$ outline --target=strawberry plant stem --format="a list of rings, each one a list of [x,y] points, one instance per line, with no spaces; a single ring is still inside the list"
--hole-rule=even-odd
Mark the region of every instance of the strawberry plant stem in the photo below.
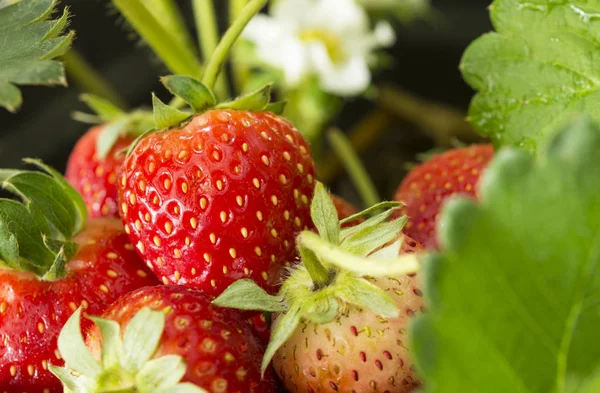
[[[216,16],[214,7],[213,0],[194,0],[192,2],[199,43],[201,48],[203,59],[205,63],[211,58],[219,42],[219,34]],[[222,77],[218,78],[215,89],[216,96],[223,98],[228,98],[229,94],[226,78]]]
[[[165,29],[173,34],[174,38],[182,42],[191,53],[195,53],[195,46],[191,35],[186,25],[180,10],[177,4],[176,0],[146,0],[144,4],[158,22],[162,24]]]
[[[194,76],[198,76],[201,72],[201,64],[194,54],[186,48],[185,44],[178,39],[173,33],[165,28],[152,14],[140,0],[112,0],[117,8],[138,33],[148,44],[157,55],[173,73]]]
[[[327,134],[330,143],[337,156],[339,157],[345,167],[365,206],[365,207],[372,206],[381,201],[375,187],[356,153],[352,147],[347,137],[340,131],[336,129],[330,129]]]
[[[63,58],[69,79],[73,81],[82,91],[96,95],[109,100],[116,105],[123,109],[127,107],[126,101],[122,98],[114,87],[97,72],[76,50],[72,49],[63,56]]]
[[[230,27],[222,38],[214,52],[213,56],[208,64],[202,81],[207,87],[212,89],[232,47],[248,23],[264,6],[267,2],[267,0],[251,0],[243,9],[236,20]]]
[[[234,86],[237,94],[242,94],[247,86],[248,74],[248,68],[245,60],[241,54],[239,45],[234,45],[232,52],[232,73]],[[248,0],[229,0],[229,18],[231,24],[237,19]]]

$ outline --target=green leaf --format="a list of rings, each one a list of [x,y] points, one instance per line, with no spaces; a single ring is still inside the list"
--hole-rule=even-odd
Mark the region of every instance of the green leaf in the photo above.
[[[80,324],[81,314],[81,308],[78,308],[65,324],[58,338],[58,348],[62,357],[67,365],[72,369],[91,378],[97,377],[102,370],[101,367],[92,356],[85,344],[82,336]]]
[[[181,98],[193,108],[197,112],[201,112],[208,108],[215,106],[216,102],[216,98],[212,91],[205,86],[198,80],[191,77],[180,75],[174,75],[162,78],[161,81],[170,92],[176,96]]]
[[[522,147],[534,152],[539,149],[544,152],[544,144],[549,141],[557,129],[581,113],[596,119],[600,119],[600,111],[597,103],[600,97],[600,73],[594,54],[600,51],[600,20],[597,16],[600,4],[597,0],[586,1],[574,0],[551,1],[495,0],[490,8],[491,18],[496,32],[484,35],[472,43],[465,53],[460,66],[465,80],[479,92],[472,101],[469,114],[472,123],[478,131],[492,138],[496,145],[510,145]]]
[[[265,111],[269,103],[271,94],[272,84],[270,83],[257,90],[248,94],[239,97],[231,101],[218,104],[216,108],[243,110],[255,112]]]
[[[165,322],[165,316],[163,312],[151,310],[150,308],[144,307],[132,318],[128,325],[123,338],[123,348],[122,365],[125,370],[133,374],[137,373],[152,356],[156,351],[164,330]]]
[[[270,295],[260,287],[252,280],[248,279],[241,279],[232,284],[215,299],[212,303],[221,307],[234,308],[244,310],[256,310],[270,312],[282,312],[288,310],[280,296]]]
[[[441,214],[440,237],[443,248],[440,254],[429,257],[424,268],[425,294],[429,301],[429,311],[412,328],[413,355],[429,393],[477,392],[482,393],[511,392],[534,393],[560,392],[579,393],[597,391],[600,368],[600,343],[597,339],[600,319],[600,205],[598,197],[600,188],[600,127],[588,122],[580,122],[554,139],[536,161],[524,151],[504,150],[493,160],[480,184],[481,196],[480,205],[465,199],[453,200]]]
[[[360,212],[339,221],[341,225],[343,225],[361,218],[365,217],[374,213],[381,210],[387,211],[391,209],[397,209],[404,205],[400,202],[394,201],[385,201],[374,205]]]
[[[320,236],[325,240],[335,245],[339,245],[340,231],[340,226],[336,209],[323,183],[317,182],[311,204],[311,218],[318,231]]]
[[[108,369],[117,365],[120,363],[121,345],[121,333],[120,326],[116,321],[95,317],[88,318],[93,321],[99,329],[102,337],[102,351],[101,356],[102,366],[104,369]]]
[[[416,254],[405,254],[390,260],[386,260],[366,259],[343,250],[326,242],[317,235],[309,231],[302,231],[297,239],[298,246],[309,249],[321,260],[331,264],[337,267],[361,276],[386,277],[392,277],[404,274],[414,273],[419,270],[419,263]]]
[[[58,20],[49,20],[50,16],[56,7],[56,0],[24,0],[0,9],[0,59],[0,105],[12,112],[16,111],[22,104],[22,97],[20,91],[15,85],[66,85],[65,73],[63,64],[53,59],[64,54],[70,46],[74,35],[72,32],[65,35],[61,35],[67,24],[69,16],[66,10]]]
[[[122,118],[106,125],[99,134],[97,139],[96,146],[96,156],[101,160],[105,158],[108,154],[119,138],[121,136],[125,134],[129,125],[130,121],[127,117],[122,117]]]
[[[105,122],[111,122],[116,120],[125,115],[124,111],[110,101],[104,98],[91,94],[81,94],[80,99],[88,105],[92,110],[96,114]]]
[[[152,392],[156,389],[165,389],[177,384],[185,374],[186,370],[186,364],[182,357],[177,355],[166,355],[159,358],[151,360],[144,365],[136,376],[136,386],[143,392]]]
[[[163,103],[157,96],[153,94],[152,96],[153,102],[153,107],[154,117],[156,128],[161,130],[166,129],[177,126],[190,117],[190,114],[179,110]]]
[[[403,228],[407,220],[407,216],[402,217],[388,222],[381,223],[378,225],[364,228],[353,234],[345,239],[341,246],[342,249],[356,255],[366,256],[400,236],[402,228]]]
[[[338,296],[345,301],[373,311],[378,314],[385,317],[396,318],[399,314],[399,309],[397,305],[390,296],[385,293],[382,289],[364,279],[347,275],[343,277],[344,282],[339,284]]]
[[[288,340],[300,323],[301,318],[300,314],[301,310],[299,305],[294,305],[287,313],[283,314],[275,323],[268,346],[266,348],[262,362],[261,372],[263,375],[277,350]]]

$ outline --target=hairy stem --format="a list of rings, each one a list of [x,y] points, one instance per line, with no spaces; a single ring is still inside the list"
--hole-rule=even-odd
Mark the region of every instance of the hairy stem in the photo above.
[[[209,61],[214,53],[219,41],[219,34],[216,16],[214,7],[213,0],[193,0],[192,2],[197,32],[203,59],[205,63]],[[224,77],[219,77],[216,84],[215,92],[218,97],[225,98],[229,96],[228,86]]]
[[[143,0],[146,7],[153,15],[156,20],[163,25],[163,26],[167,31],[171,32],[174,38],[182,42],[188,50],[193,53],[195,49],[193,40],[178,6],[176,0]]]
[[[327,134],[329,140],[333,149],[344,165],[365,206],[372,206],[381,201],[373,183],[361,162],[359,157],[352,147],[348,138],[340,131],[336,129],[331,129]]]
[[[70,49],[63,57],[69,79],[73,81],[81,90],[109,100],[113,103],[121,108],[127,108],[127,103],[120,95],[116,89],[97,71],[74,49]]]
[[[241,55],[239,45],[234,45],[232,52],[232,72],[233,82],[237,94],[242,94],[246,86],[249,75],[248,65]],[[229,17],[230,23],[233,23],[238,17],[246,4],[248,0],[229,0]]]
[[[113,2],[121,13],[139,34],[148,44],[156,54],[173,73],[193,76],[197,76],[201,74],[201,64],[194,54],[186,48],[185,44],[179,40],[158,21],[140,0],[113,0]]]
[[[225,34],[215,50],[213,56],[208,64],[204,75],[203,82],[207,87],[212,89],[232,47],[248,23],[263,7],[267,2],[267,0],[251,0],[243,9],[237,19],[230,27]]]

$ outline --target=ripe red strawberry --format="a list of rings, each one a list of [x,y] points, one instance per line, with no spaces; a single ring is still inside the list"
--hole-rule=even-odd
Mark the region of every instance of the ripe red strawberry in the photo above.
[[[177,286],[158,286],[142,288],[121,298],[105,311],[102,318],[117,322],[123,334],[107,339],[106,332],[102,332],[96,327],[89,332],[86,342],[96,360],[101,360],[101,352],[120,351],[121,356],[108,367],[103,363],[98,376],[85,375],[98,384],[96,391],[159,391],[177,391],[175,386],[180,380],[205,389],[211,393],[276,393],[276,387],[272,370],[268,370],[261,380],[260,364],[263,353],[263,347],[238,312],[212,306],[207,295],[198,290]],[[84,346],[78,353],[62,346],[60,340],[59,347],[68,367],[76,369],[87,350]],[[73,335],[81,335],[78,326],[69,324],[61,334],[61,340],[74,341]],[[169,370],[171,380],[158,388],[156,381],[163,370]],[[133,336],[138,348],[134,345],[128,345],[128,335]],[[114,346],[117,337],[124,342],[120,347]],[[135,360],[128,364],[126,358]],[[153,362],[159,366],[152,367]]]
[[[264,345],[268,344],[270,338],[270,334],[271,324],[267,319],[264,313],[260,313],[248,319],[247,318],[247,322],[250,326],[253,332],[256,336]]]
[[[406,203],[400,213],[408,215],[409,220],[405,227],[405,232],[426,248],[437,248],[436,229],[436,219],[444,202],[451,196],[458,194],[477,198],[477,184],[482,172],[494,155],[493,145],[474,145],[469,147],[451,150],[435,157],[413,169],[403,181],[396,192],[394,199]]]
[[[63,325],[77,308],[81,307],[87,312],[99,314],[120,296],[139,287],[157,284],[156,280],[136,254],[119,221],[115,219],[96,219],[85,224],[85,206],[74,190],[56,172],[50,176],[38,172],[12,171],[10,175],[3,178],[5,187],[11,191],[13,186],[29,200],[28,206],[6,199],[0,200],[0,223],[4,230],[1,236],[0,254],[4,260],[0,273],[0,391],[11,393],[62,393],[59,381],[47,370],[50,364],[62,365],[57,350],[57,337]],[[44,216],[47,211],[53,214]]]
[[[120,184],[121,216],[132,241],[139,253],[164,283],[174,283],[202,289],[208,294],[217,295],[236,279],[250,278],[272,293],[279,283],[284,264],[294,259],[295,253],[294,235],[310,223],[309,206],[314,185],[314,164],[306,143],[298,131],[286,120],[269,112],[251,112],[240,110],[212,110],[191,118],[185,126],[149,135],[141,140],[126,159]]]
[[[98,137],[107,125],[100,125],[89,130],[76,144],[68,160],[66,171],[66,178],[83,197],[88,211],[91,218],[102,217],[118,217],[118,196],[117,185],[121,166],[126,156],[117,154],[129,146],[135,138],[127,135],[119,137],[105,157],[100,157],[97,150]]]
[[[275,312],[270,344],[265,352],[264,367],[272,360],[275,369],[289,393],[342,392],[377,392],[403,393],[411,391],[419,385],[408,351],[407,332],[408,323],[414,314],[424,310],[421,291],[414,273],[418,267],[417,258],[414,252],[423,249],[413,240],[400,234],[405,217],[390,221],[391,210],[384,211],[355,226],[341,229],[336,216],[336,209],[321,184],[317,184],[313,201],[312,218],[319,231],[320,237],[309,231],[302,232],[296,240],[303,259],[290,273],[277,296],[268,295],[249,280],[241,280],[235,283],[213,302],[218,305],[246,309],[253,308]]]

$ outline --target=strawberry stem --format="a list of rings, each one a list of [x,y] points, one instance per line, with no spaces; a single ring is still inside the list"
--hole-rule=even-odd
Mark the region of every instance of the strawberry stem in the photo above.
[[[232,67],[233,81],[235,88],[235,94],[242,94],[245,90],[249,73],[248,70],[248,65],[246,60],[242,55],[239,46],[234,46],[232,53]],[[247,0],[229,0],[229,18],[231,24],[237,19],[247,2]]]
[[[118,8],[121,13],[148,44],[157,55],[173,73],[194,76],[201,74],[201,64],[194,54],[189,50],[183,42],[176,37],[160,23],[142,2],[141,0],[113,0],[114,5]]]
[[[344,165],[353,183],[360,195],[363,203],[366,207],[374,205],[380,202],[380,198],[373,183],[361,161],[358,155],[354,150],[348,138],[340,131],[336,129],[331,129],[327,135],[333,149]]]
[[[229,28],[217,46],[211,59],[207,66],[202,82],[207,88],[212,89],[232,47],[239,37],[248,23],[264,6],[268,0],[252,0],[244,7],[235,21]]]
[[[192,2],[197,32],[203,58],[205,62],[212,57],[218,44],[219,38],[219,34],[213,0],[193,0]],[[228,86],[224,77],[219,77],[216,83],[215,92],[218,97],[225,98],[229,96]]]

